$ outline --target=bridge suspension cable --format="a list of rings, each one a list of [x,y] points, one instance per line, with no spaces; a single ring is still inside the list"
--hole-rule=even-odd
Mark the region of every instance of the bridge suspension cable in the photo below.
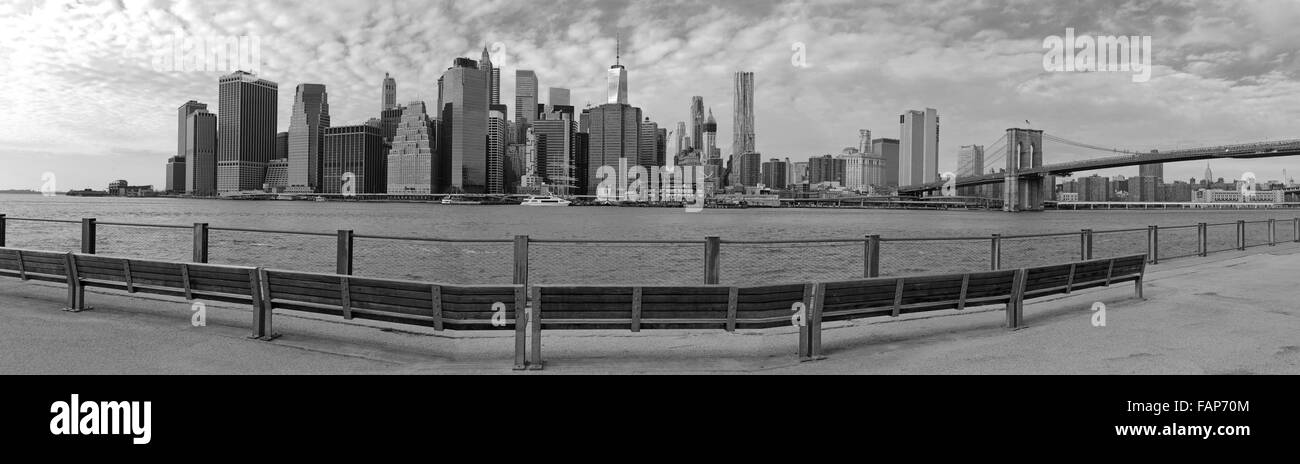
[[[1049,141],[1071,146],[1081,148],[1110,153],[1123,154],[1141,154],[1135,151],[1103,147],[1086,143],[1073,141],[1062,137],[1049,134],[1044,132],[1042,136],[1045,141]]]

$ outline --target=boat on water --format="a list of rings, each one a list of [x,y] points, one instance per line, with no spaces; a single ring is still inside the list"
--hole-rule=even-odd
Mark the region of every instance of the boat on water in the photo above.
[[[482,200],[469,199],[461,195],[449,195],[441,200],[441,204],[446,205],[479,205],[484,204]]]
[[[319,202],[325,202],[328,200],[324,197],[322,196],[318,196],[314,198],[314,201]]]
[[[524,201],[519,204],[523,206],[569,206],[571,201],[552,196],[529,196]]]

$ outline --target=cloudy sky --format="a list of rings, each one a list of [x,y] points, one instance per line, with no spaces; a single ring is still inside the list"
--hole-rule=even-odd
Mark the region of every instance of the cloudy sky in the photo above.
[[[279,130],[286,131],[296,83],[325,83],[334,125],[361,123],[377,115],[384,72],[397,78],[399,100],[436,99],[436,79],[457,55],[478,58],[484,43],[498,51],[493,60],[503,68],[502,101],[514,104],[514,69],[535,69],[542,87],[571,87],[574,105],[602,102],[604,72],[614,61],[616,35],[623,35],[623,62],[630,71],[630,102],[665,127],[687,119],[691,95],[701,95],[720,123],[719,144],[726,151],[731,142],[732,72],[743,70],[756,72],[757,144],[763,155],[800,160],[854,146],[858,129],[871,129],[876,137],[899,137],[898,115],[907,109],[937,108],[941,118],[940,169],[955,170],[959,145],[992,143],[1009,127],[1031,126],[1073,140],[1120,148],[1149,149],[1300,137],[1300,2],[1288,1],[822,1],[562,1],[190,1],[0,0],[0,188],[39,188],[42,172],[55,172],[59,188],[102,188],[113,178],[162,187],[166,159],[176,153],[176,106],[192,98],[216,107],[217,78],[229,70],[160,69],[159,58],[172,54],[172,37],[253,36],[260,42],[260,77],[280,83]],[[1150,81],[1136,84],[1129,72],[1046,72],[1043,65],[1045,37],[1064,34],[1068,26],[1081,35],[1152,36],[1154,67]],[[1215,161],[1214,175],[1231,178],[1253,170],[1261,180],[1282,179],[1282,168],[1300,175],[1300,160]],[[1099,155],[1049,143],[1045,155],[1050,163]],[[1166,178],[1202,177],[1204,162],[1166,166]],[[1135,174],[1134,167],[1101,174]]]

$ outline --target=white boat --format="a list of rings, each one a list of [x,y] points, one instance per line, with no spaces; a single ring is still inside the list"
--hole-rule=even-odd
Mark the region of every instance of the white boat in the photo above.
[[[442,200],[441,199],[441,204],[446,205],[481,205],[483,201],[477,200],[470,200],[461,195],[449,195]]]
[[[314,198],[314,201],[319,202],[325,202],[328,200],[324,197],[322,196],[318,196]]]
[[[523,206],[569,206],[571,202],[564,199],[552,196],[530,196],[520,203]]]

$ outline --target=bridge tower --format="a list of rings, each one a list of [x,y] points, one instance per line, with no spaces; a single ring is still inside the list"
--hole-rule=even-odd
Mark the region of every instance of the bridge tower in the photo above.
[[[1003,194],[1003,210],[1009,212],[1042,210],[1045,194],[1049,195],[1054,186],[1045,184],[1046,176],[1039,174],[1020,174],[1026,170],[1041,167],[1043,163],[1043,146],[1041,130],[1010,128],[1007,132],[1006,139],[1007,143],[1006,164]]]

